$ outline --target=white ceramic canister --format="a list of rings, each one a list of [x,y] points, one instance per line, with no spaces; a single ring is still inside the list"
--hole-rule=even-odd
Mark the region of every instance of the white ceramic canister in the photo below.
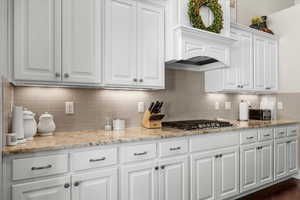
[[[27,110],[23,112],[23,120],[24,132],[24,136],[27,141],[31,141],[36,134],[37,132],[37,122],[35,120],[35,114],[32,112]]]
[[[25,142],[24,135],[23,118],[23,107],[21,106],[13,106],[12,123],[12,133],[13,131],[16,135],[18,142],[19,143],[23,143]]]
[[[125,120],[118,119],[114,119],[116,120],[113,120],[113,130],[116,131],[121,131],[125,130]]]
[[[39,119],[38,127],[38,131],[39,135],[44,136],[49,136],[53,135],[54,130],[55,132],[56,126],[54,122],[53,115],[50,114],[46,112],[47,113],[42,114]]]

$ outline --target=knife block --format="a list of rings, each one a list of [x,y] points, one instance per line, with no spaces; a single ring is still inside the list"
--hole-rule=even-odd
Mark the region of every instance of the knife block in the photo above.
[[[143,127],[149,129],[158,129],[162,127],[162,122],[161,118],[160,120],[151,120],[151,118],[155,118],[157,116],[161,116],[161,114],[159,113],[154,114],[154,113],[151,114],[148,109],[144,114],[143,120],[142,123]]]

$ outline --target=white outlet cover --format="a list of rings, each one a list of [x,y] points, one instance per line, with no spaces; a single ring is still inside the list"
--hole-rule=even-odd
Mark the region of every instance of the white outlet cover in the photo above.
[[[231,108],[231,102],[225,102],[225,110],[230,110]]]
[[[137,104],[138,108],[138,112],[141,113],[145,112],[145,103],[143,102],[138,102]]]
[[[283,110],[283,102],[278,102],[277,105],[278,110]]]
[[[74,110],[74,102],[65,102],[65,114],[66,114],[70,115],[75,113]]]
[[[215,102],[215,110],[219,110],[220,108],[220,103],[219,102]]]

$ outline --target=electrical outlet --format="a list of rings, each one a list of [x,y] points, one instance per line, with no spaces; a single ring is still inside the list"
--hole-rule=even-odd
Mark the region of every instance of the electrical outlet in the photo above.
[[[74,110],[74,102],[65,102],[65,114],[70,115],[75,113]]]
[[[145,110],[145,103],[143,102],[138,102],[137,104],[138,108],[138,112],[141,113],[143,113]]]
[[[278,102],[277,105],[278,110],[283,110],[283,102]]]
[[[231,108],[231,102],[225,102],[225,110],[230,110]]]
[[[215,110],[219,110],[220,108],[220,103],[219,102],[215,102]]]

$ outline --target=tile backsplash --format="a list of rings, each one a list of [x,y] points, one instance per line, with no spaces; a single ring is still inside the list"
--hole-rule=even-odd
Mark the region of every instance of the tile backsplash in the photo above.
[[[202,118],[209,119],[213,119],[217,117],[229,119],[238,119],[238,104],[241,99],[245,99],[251,102],[254,106],[258,106],[259,97],[255,95],[212,94],[205,93],[204,88],[204,73],[198,72],[171,70],[166,70],[166,90],[154,91],[135,91],[91,89],[57,88],[19,87],[14,87],[14,104],[21,105],[36,113],[37,117],[44,112],[48,112],[54,115],[58,131],[90,130],[103,129],[104,125],[106,119],[117,118],[125,119],[127,127],[138,126],[140,125],[143,114],[137,112],[137,102],[145,102],[146,108],[153,100],[161,100],[166,102],[164,110],[166,116],[165,120],[198,119]],[[65,115],[65,101],[73,101],[75,105],[75,115]],[[232,108],[229,110],[225,110],[225,101],[231,102]],[[215,110],[215,102],[220,102],[220,110]]]

